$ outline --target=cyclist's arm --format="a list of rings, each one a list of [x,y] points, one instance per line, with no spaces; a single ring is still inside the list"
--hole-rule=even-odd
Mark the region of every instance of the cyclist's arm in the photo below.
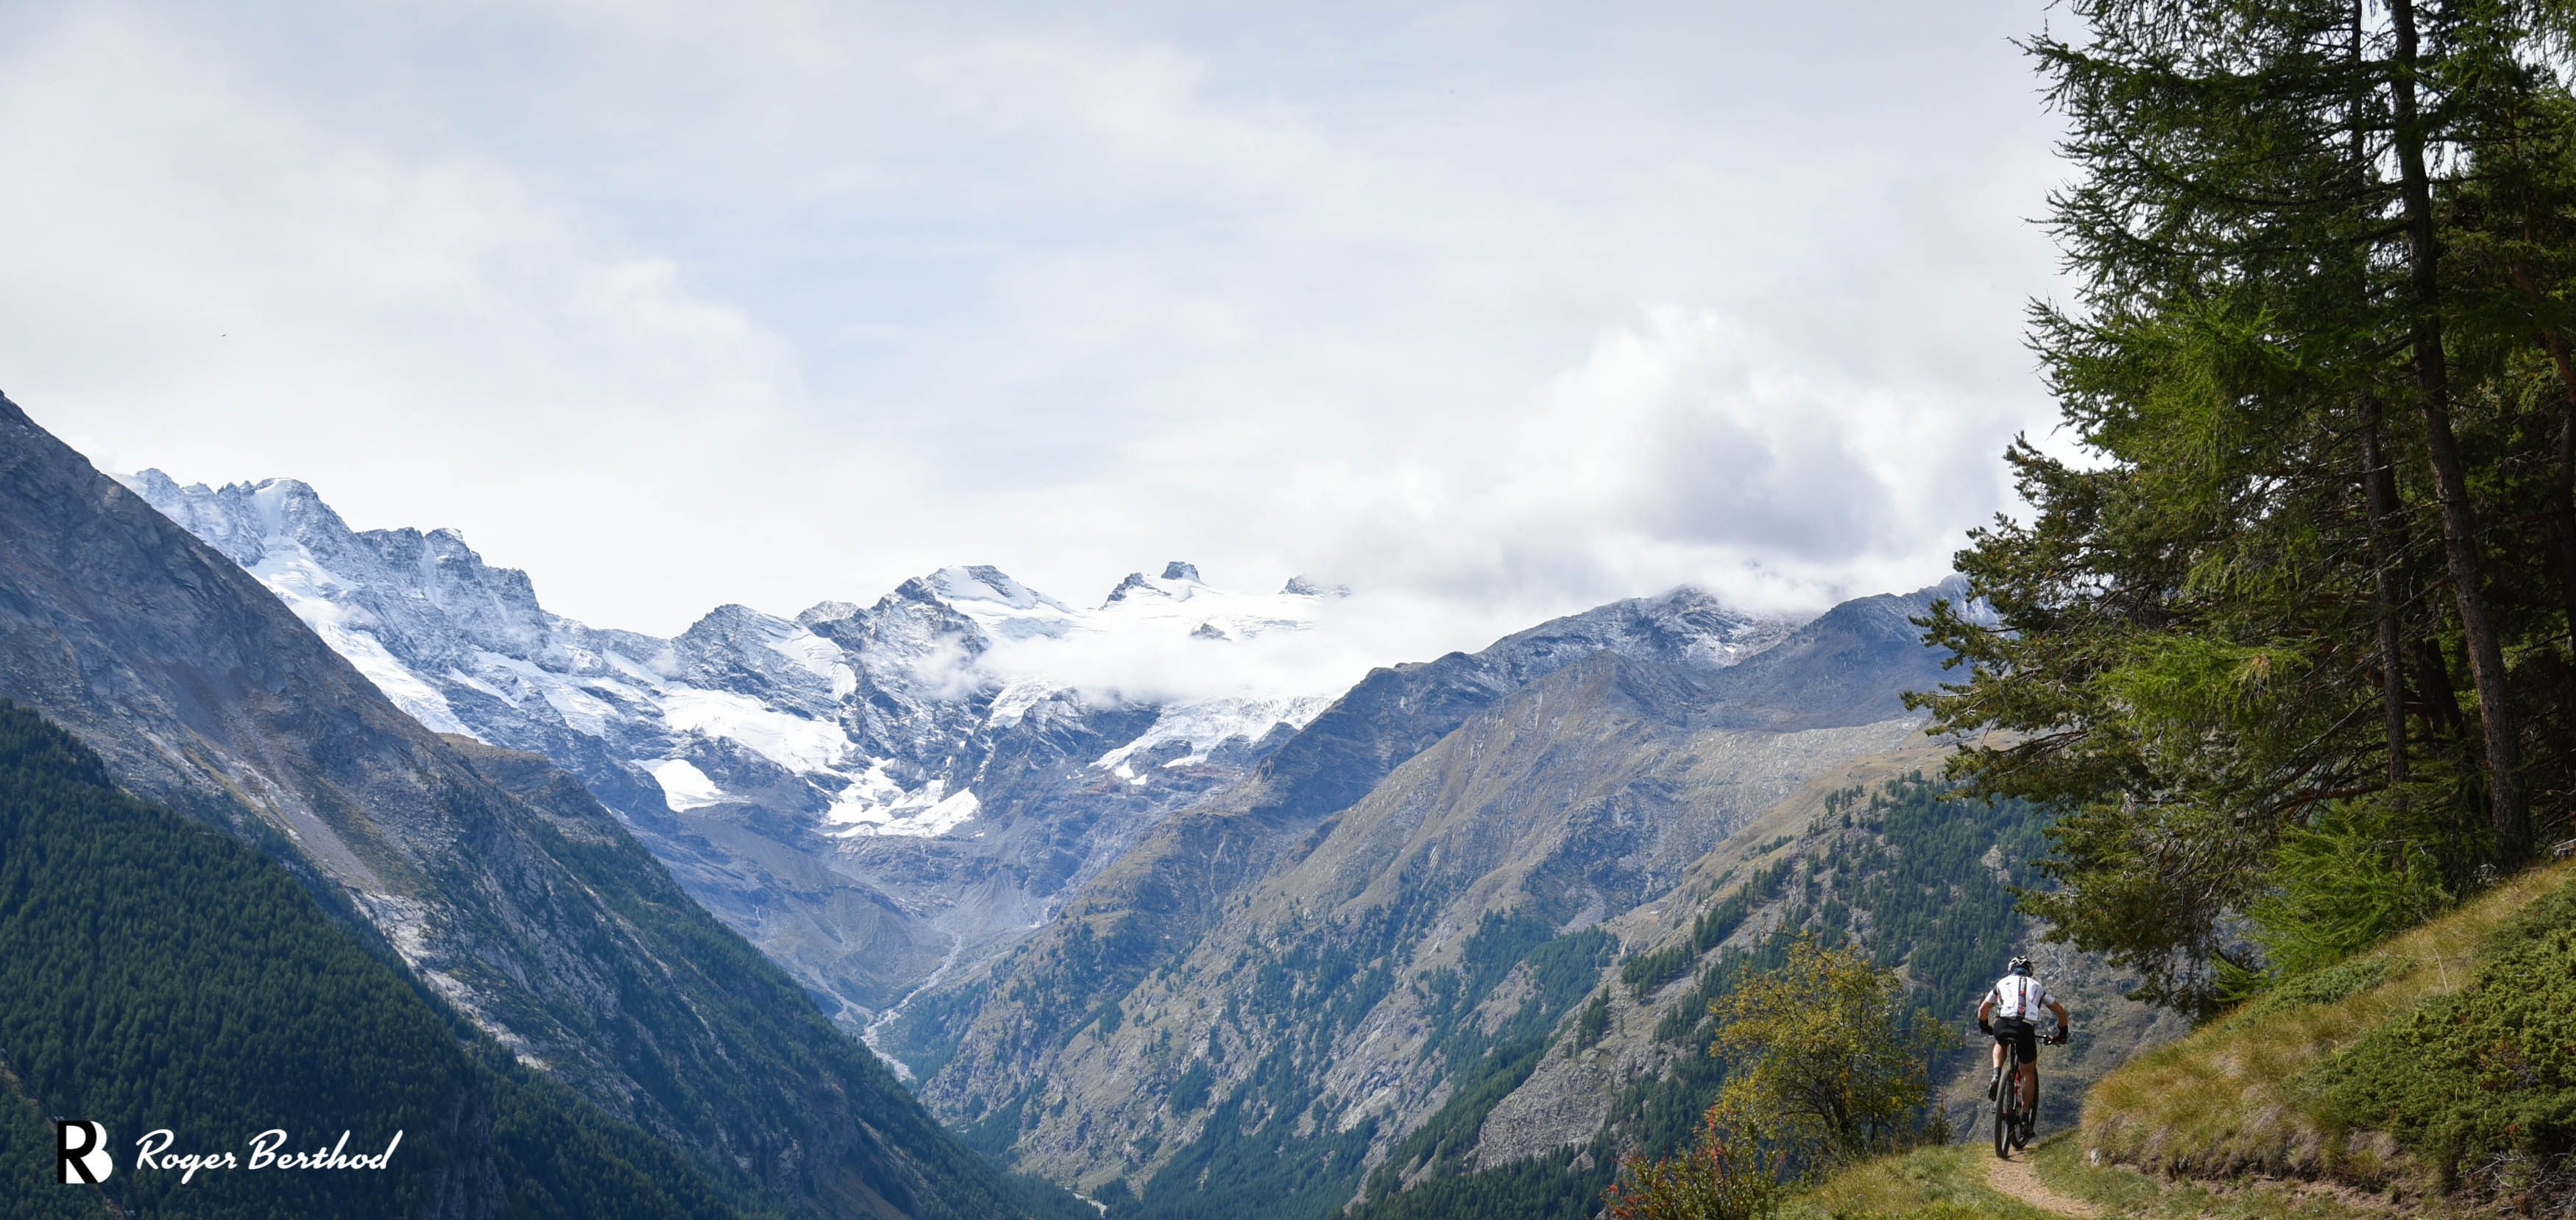
[[[1977,1013],[1977,1019],[1980,1025],[1987,1024],[1996,1003],[1995,997],[1991,993],[1982,1000]]]
[[[2068,1028],[2070,1024],[2070,1018],[2066,1009],[2062,1004],[2052,999],[2047,1005],[2056,1017],[2061,1030]]]

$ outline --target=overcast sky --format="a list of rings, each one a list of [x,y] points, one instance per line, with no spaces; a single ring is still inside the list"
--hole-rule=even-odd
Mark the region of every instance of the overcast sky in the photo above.
[[[2038,3],[864,5],[860,3],[0,4],[0,389],[108,470],[159,466],[185,482],[302,477],[358,526],[456,526],[491,561],[528,570],[548,607],[592,623],[670,634],[724,601],[787,614],[825,597],[868,602],[910,573],[989,562],[1065,599],[1095,603],[1124,572],[1188,558],[1218,585],[1267,590],[1297,572],[1356,586],[1420,628],[1404,648],[1466,646],[1549,615],[1692,581],[1755,608],[1801,606],[1937,580],[1965,530],[2007,504],[2000,448],[2054,419],[2021,343],[2023,301],[2052,290],[2055,256],[2029,218],[2061,175],[2030,66],[2008,42],[2046,18]]]

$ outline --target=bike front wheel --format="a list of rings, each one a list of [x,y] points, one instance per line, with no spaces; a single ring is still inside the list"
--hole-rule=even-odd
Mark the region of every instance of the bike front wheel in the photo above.
[[[1993,1140],[1995,1154],[2000,1158],[2009,1159],[2015,1132],[2016,1118],[2014,1101],[2017,1091],[2017,1082],[2008,1065],[2005,1076],[1998,1082],[1997,1094],[1993,1107]]]

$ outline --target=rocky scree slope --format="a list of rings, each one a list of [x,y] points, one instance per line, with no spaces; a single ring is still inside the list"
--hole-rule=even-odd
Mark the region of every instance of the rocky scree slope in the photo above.
[[[953,567],[907,581],[869,606],[827,601],[789,619],[724,605],[673,639],[591,627],[544,611],[526,574],[487,565],[454,531],[353,530],[305,484],[290,479],[207,488],[147,470],[129,482],[137,493],[255,576],[397,704],[429,727],[544,756],[578,777],[698,899],[856,1024],[874,1017],[927,978],[1006,949],[1171,810],[1232,782],[1327,703],[1332,692],[1164,703],[1093,695],[995,660],[1045,645],[1148,634],[1215,651],[1273,632],[1306,629],[1341,590],[1297,580],[1278,595],[1241,595],[1209,586],[1188,563],[1128,576],[1096,609],[1077,609],[989,567]]]
[[[1577,1008],[1620,969],[1620,920],[1711,880],[1709,857],[1821,775],[1904,746],[1918,726],[1896,696],[1939,680],[1938,660],[1907,620],[1948,588],[1851,602],[1793,630],[1706,618],[1691,595],[1621,603],[1513,636],[1484,652],[1374,673],[1229,791],[1170,819],[1076,896],[1056,924],[989,970],[934,994],[892,1043],[933,1068],[923,1096],[978,1142],[1035,1171],[1126,1201],[1135,1215],[1318,1216],[1413,1180],[1475,1168],[1487,1114],[1503,1114]],[[1588,1140],[1606,1121],[1598,1106],[1583,1114],[1509,1118],[1494,1136],[1503,1158]],[[1767,646],[1730,650],[1749,630]]]
[[[818,1214],[892,1216],[1053,1214],[1060,1199],[1001,1176],[942,1131],[875,1058],[834,1027],[795,983],[700,908],[606,810],[533,759],[434,732],[400,710],[255,578],[90,465],[0,397],[0,694],[43,713],[100,755],[121,785],[239,835],[298,873],[442,999],[508,1048],[618,1118],[630,1120],[717,1172],[740,1174]]]

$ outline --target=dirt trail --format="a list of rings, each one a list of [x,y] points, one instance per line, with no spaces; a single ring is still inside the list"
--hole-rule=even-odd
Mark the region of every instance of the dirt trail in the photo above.
[[[2026,1151],[2010,1160],[1996,1159],[1991,1162],[1990,1185],[1997,1191],[2048,1212],[2091,1220],[2101,1215],[2100,1209],[2092,1203],[2062,1195],[2050,1189],[2039,1180]]]

